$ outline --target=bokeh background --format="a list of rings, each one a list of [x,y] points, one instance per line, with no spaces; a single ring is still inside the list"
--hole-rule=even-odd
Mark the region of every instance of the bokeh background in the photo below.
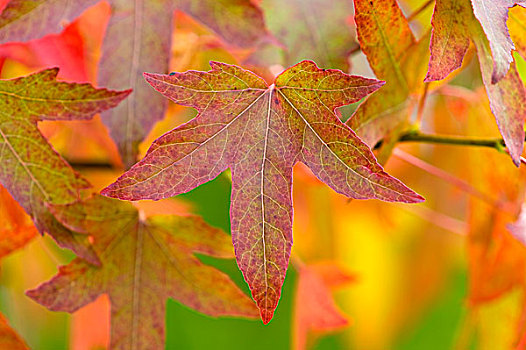
[[[524,198],[525,173],[513,166],[508,156],[491,149],[453,146],[406,143],[398,146],[386,163],[386,169],[426,198],[423,204],[407,205],[370,201],[351,201],[337,194],[320,182],[303,165],[296,166],[294,174],[294,235],[293,262],[287,274],[280,303],[273,320],[266,327],[260,321],[229,318],[214,319],[197,313],[171,300],[167,301],[166,324],[166,349],[358,349],[362,350],[505,349],[521,348],[524,329],[524,280],[526,248],[510,234],[507,225],[517,220]],[[55,274],[58,266],[68,263],[74,256],[56,246],[50,238],[37,236],[23,248],[4,258],[0,265],[0,310],[32,349],[65,349],[84,350],[105,349],[108,341],[109,303],[105,296],[72,315],[48,311],[25,296],[23,291],[35,287]],[[53,66],[60,67],[60,80],[96,83],[97,68],[104,32],[110,13],[109,5],[103,0],[64,28],[64,32],[26,43],[0,45],[1,79],[13,78]],[[499,137],[481,81],[476,58],[471,48],[462,71],[428,94],[422,114],[411,117],[425,132],[487,137]],[[116,149],[100,119],[96,117],[92,122],[42,122],[38,126],[59,152],[99,190],[112,182],[120,173],[111,166],[120,164]],[[171,71],[208,70],[210,60],[247,65],[267,74],[277,68],[257,61],[264,53],[230,47],[213,33],[185,14],[177,12],[175,16],[171,63]],[[188,193],[169,200],[137,204],[147,213],[199,214],[210,224],[229,232],[230,179],[227,172],[216,179]],[[344,321],[339,326],[307,331],[316,310],[300,282],[303,268],[310,268],[326,277],[326,285],[334,297],[334,308]],[[143,154],[154,139],[196,115],[192,109],[170,105],[166,118],[156,126],[140,147]],[[411,25],[417,38],[428,35],[433,5],[418,11],[427,1],[398,1],[405,14],[411,17]],[[248,294],[248,289],[234,261],[200,257],[203,261],[224,271]],[[353,74],[373,77],[365,56],[358,51],[348,57],[348,64]],[[5,191],[0,190],[0,224],[8,209],[17,206]],[[352,2],[348,1],[346,23],[342,30],[354,35]],[[267,21],[287,21],[290,8],[276,9]],[[526,64],[517,54],[520,75],[526,74]],[[342,109],[342,118],[348,117],[357,106]],[[265,48],[264,54],[276,55],[272,48]],[[305,56],[301,47],[290,49]],[[517,16],[523,15],[524,9],[517,9]],[[326,0],[326,7],[336,5]],[[265,8],[264,1],[255,1]],[[352,51],[354,42],[345,51]]]

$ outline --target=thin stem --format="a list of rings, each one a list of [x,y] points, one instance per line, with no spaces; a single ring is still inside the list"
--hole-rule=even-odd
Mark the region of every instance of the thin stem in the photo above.
[[[425,134],[418,132],[412,131],[401,136],[398,141],[401,142],[415,142],[428,143],[452,145],[473,146],[495,148],[493,149],[502,150],[505,146],[504,141],[499,138],[488,139],[474,138],[470,138],[458,136]]]
[[[449,183],[463,191],[473,196],[478,198],[491,205],[496,205],[500,204],[496,199],[480,191],[467,182],[433,165],[428,163],[421,159],[399,149],[395,149],[393,153],[395,156]]]

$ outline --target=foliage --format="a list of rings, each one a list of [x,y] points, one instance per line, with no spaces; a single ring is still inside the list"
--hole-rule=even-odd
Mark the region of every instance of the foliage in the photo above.
[[[72,313],[71,347],[84,350],[101,346],[113,349],[156,349],[173,346],[170,329],[183,327],[186,319],[171,323],[170,299],[208,316],[254,319],[259,312],[264,327],[258,328],[258,335],[271,334],[274,324],[286,323],[295,349],[308,349],[322,339],[338,339],[340,348],[384,349],[419,341],[401,336],[439,299],[454,270],[470,277],[460,296],[468,301],[448,314],[457,330],[425,344],[441,348],[526,349],[526,249],[524,147],[526,48],[526,2],[510,0],[314,0],[279,2],[271,0],[154,0],[128,1],[4,0],[0,2],[0,106],[0,258],[10,289],[18,253],[37,270],[24,272],[32,284],[25,294],[50,310]],[[0,347],[13,349],[45,346],[27,326],[22,327],[13,308],[0,306]],[[53,259],[50,270],[34,250],[36,245]],[[291,278],[296,280],[293,295],[281,296]],[[102,335],[79,335],[96,324]],[[277,305],[293,297],[289,311]],[[35,289],[59,264],[58,273]],[[346,285],[345,299],[332,291]],[[228,271],[229,259],[235,257],[238,268]],[[343,330],[338,338],[318,337]],[[503,321],[502,327],[489,326],[494,319]],[[63,251],[42,235],[48,234]],[[81,317],[92,306],[93,315]]]

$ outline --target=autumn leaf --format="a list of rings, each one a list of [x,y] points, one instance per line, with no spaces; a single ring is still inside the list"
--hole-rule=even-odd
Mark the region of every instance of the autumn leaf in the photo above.
[[[0,222],[2,223],[0,227],[0,259],[12,252],[22,247],[26,244],[36,235],[37,231],[35,227],[28,216],[13,198],[12,198],[4,187],[0,185]]]
[[[354,280],[354,276],[344,270],[336,264],[330,263],[318,263],[316,264],[304,265],[299,268],[299,275],[296,289],[294,315],[293,350],[302,350],[307,349],[308,334],[313,331],[320,332],[328,332],[338,330],[350,324],[347,318],[339,309],[336,305],[332,295],[331,291],[339,287],[342,287],[350,283]]]
[[[144,1],[112,0],[112,14],[103,47],[103,55],[100,65],[99,80],[102,85],[118,89],[132,88],[134,91],[130,99],[116,108],[103,114],[103,120],[110,130],[112,137],[116,142],[126,167],[130,167],[137,159],[138,145],[146,136],[154,124],[163,118],[166,110],[166,101],[159,95],[154,93],[144,80],[142,75],[144,71],[168,72],[169,68],[173,10],[177,9],[186,12],[212,29],[229,42],[243,46],[251,46],[265,34],[263,19],[260,11],[247,0],[212,0],[202,1],[188,0],[172,1],[166,0]]]
[[[74,84],[55,81],[59,69],[50,69],[21,78],[0,81],[0,103],[2,111],[0,118],[0,182],[32,218],[39,231],[49,233],[62,246],[71,249],[81,256],[94,263],[98,261],[85,235],[78,235],[65,228],[56,221],[46,207],[46,203],[64,204],[78,200],[80,190],[89,186],[88,182],[77,174],[52,148],[38,130],[36,122],[46,120],[74,120],[91,118],[95,114],[115,106],[128,95],[129,91],[120,92],[94,88],[88,84]]]
[[[238,264],[260,309],[263,323],[269,322],[277,305],[286,271],[292,243],[292,203],[291,199],[292,167],[298,160],[307,164],[316,176],[336,191],[352,198],[376,198],[389,201],[416,202],[424,199],[382,170],[370,150],[334,113],[335,108],[356,101],[379,88],[383,83],[376,80],[347,75],[338,70],[321,70],[311,61],[304,61],[283,72],[270,86],[258,76],[237,66],[211,62],[212,70],[208,72],[191,71],[164,75],[145,73],[146,79],[155,89],[176,103],[196,108],[200,113],[196,118],[164,135],[153,143],[146,156],[113,184],[103,190],[102,194],[126,200],[151,199],[157,200],[186,192],[216,177],[228,167],[232,169],[232,193],[231,210],[232,236]]]
[[[232,258],[232,249],[228,237],[219,230],[211,227],[198,217],[156,216],[141,221],[138,211],[132,204],[98,196],[80,202],[62,206],[53,206],[52,209],[59,221],[73,230],[90,234],[94,237],[94,248],[102,262],[102,267],[97,267],[77,258],[68,265],[61,267],[57,276],[36,289],[28,291],[27,295],[52,310],[72,312],[93,301],[103,293],[108,294],[111,304],[111,349],[164,349],[165,307],[168,298],[172,298],[195,310],[215,317],[227,315],[250,317],[257,317],[257,310],[253,303],[225,274],[200,262],[195,253],[224,258]]]
[[[206,1],[186,0],[173,1],[167,0],[142,1],[111,0],[112,16],[106,32],[99,72],[99,81],[101,85],[117,89],[133,89],[132,97],[112,111],[103,114],[103,122],[110,128],[111,135],[117,144],[125,165],[129,168],[136,160],[138,146],[156,122],[163,118],[166,104],[160,96],[155,95],[142,79],[142,72],[149,70],[167,72],[169,63],[173,10],[181,10],[189,14],[209,27],[229,42],[241,46],[251,46],[267,35],[261,11],[247,0],[210,0]],[[97,2],[92,0],[71,1],[67,0],[12,0],[0,16],[0,42],[28,40],[58,31],[61,21],[74,19],[84,10]]]
[[[29,349],[29,348],[15,331],[11,328],[1,313],[0,316],[0,349],[19,350],[25,350]]]
[[[323,0],[291,0],[287,1],[269,0],[262,0],[261,4],[266,24],[271,32],[286,48],[281,52],[282,60],[274,63],[289,66],[306,59],[315,61],[318,65],[348,71],[348,53],[354,40],[352,28],[347,19],[353,11],[352,3],[347,0],[331,1],[330,6]],[[260,55],[257,50],[253,56]]]
[[[386,85],[360,105],[356,111],[346,123],[372,148],[378,141],[391,132],[408,119],[410,103],[408,99],[411,93],[419,88],[412,83],[410,75],[416,72],[420,73],[423,63],[421,59],[427,54],[421,50],[422,44],[416,42],[408,22],[398,5],[396,0],[381,1],[355,0],[355,20],[360,46],[377,78],[386,81]],[[425,43],[426,37],[421,40]]]
[[[433,17],[433,37],[430,48],[431,54],[429,69],[426,80],[434,80],[443,78],[460,65],[466,51],[466,46],[471,38],[476,46],[483,80],[490,103],[491,108],[511,157],[515,164],[519,165],[524,143],[524,123],[526,115],[526,92],[517,71],[516,66],[510,51],[508,60],[504,47],[511,45],[502,43],[497,50],[491,42],[504,34],[511,43],[506,25],[508,9],[503,3],[511,3],[506,0],[491,2],[472,0],[474,9],[477,9],[480,22],[475,17],[467,0],[458,0],[454,3],[450,0],[437,0]],[[489,6],[497,12],[491,14],[488,10],[484,10],[484,6]],[[443,59],[446,55],[450,60]]]
[[[428,82],[445,79],[452,71],[459,68],[468,49],[470,41],[467,29],[464,25],[465,19],[472,16],[471,7],[468,1],[464,0],[436,0],[434,14],[432,20],[432,34],[430,46],[431,55],[429,62],[429,66],[425,81]]]
[[[48,34],[58,33],[62,30],[64,21],[70,22],[77,17],[86,9],[90,6],[98,2],[97,0],[78,0],[74,1],[62,0],[10,0],[4,9],[0,16],[0,43],[19,41],[25,41],[38,38]]]
[[[493,70],[491,76],[491,83],[495,84],[505,77],[509,69],[513,59],[512,52],[515,48],[508,31],[507,23],[509,8],[519,3],[522,6],[526,6],[526,1],[522,0],[518,1],[512,0],[494,0],[490,1],[484,0],[471,0],[474,15],[480,23],[489,42],[493,59]]]

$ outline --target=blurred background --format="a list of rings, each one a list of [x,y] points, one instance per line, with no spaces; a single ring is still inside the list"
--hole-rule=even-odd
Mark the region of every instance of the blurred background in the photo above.
[[[297,165],[294,171],[294,238],[293,257],[274,319],[266,327],[258,320],[206,317],[169,299],[166,314],[166,349],[356,349],[365,350],[396,349],[522,349],[526,316],[524,303],[526,248],[510,234],[507,226],[517,220],[524,200],[525,170],[515,168],[506,154],[484,148],[405,143],[398,145],[390,157],[384,157],[386,170],[426,198],[426,202],[415,206],[374,201],[348,201],[317,180],[305,166]],[[277,68],[289,66],[304,58],[314,59],[320,67],[333,67],[373,78],[365,56],[357,49],[352,1],[316,0],[280,2],[258,0],[270,30],[282,43],[268,42],[253,50],[231,47],[212,32],[182,12],[175,12],[170,70],[209,70],[209,60],[245,65],[268,79]],[[0,265],[0,310],[32,349],[65,349],[84,350],[107,349],[109,325],[109,302],[105,296],[73,314],[51,312],[27,298],[23,292],[47,280],[75,256],[57,247],[51,239],[37,235],[24,247],[3,258]],[[105,29],[111,12],[109,4],[101,1],[65,27],[62,33],[27,42],[0,45],[1,79],[23,76],[46,67],[59,66],[61,80],[96,83],[97,71]],[[462,70],[438,85],[429,88],[421,114],[414,108],[409,111],[411,121],[428,133],[500,138],[481,80],[477,60],[471,47]],[[100,118],[84,122],[40,122],[41,131],[67,160],[94,185],[97,191],[114,181],[121,171],[117,150]],[[175,199],[137,204],[146,213],[200,214],[210,224],[229,232],[230,174],[224,173],[213,181]],[[424,0],[399,1],[417,39],[428,37],[433,6]],[[141,146],[142,155],[154,139],[196,115],[194,110],[170,104],[166,118],[157,124]],[[297,39],[313,17],[320,29],[332,20],[338,24],[334,33],[324,34],[334,37],[333,48]],[[16,216],[17,227],[29,231],[32,225],[3,188],[0,192],[0,222],[7,222]],[[248,294],[248,289],[234,261],[200,257],[203,261],[224,271]],[[340,110],[343,119],[350,117],[357,105]],[[526,63],[517,54],[520,75],[526,74]],[[294,25],[287,26],[296,11],[309,11],[313,11],[294,18]],[[423,88],[411,98],[422,100]],[[524,9],[516,9],[516,16],[524,16]]]

